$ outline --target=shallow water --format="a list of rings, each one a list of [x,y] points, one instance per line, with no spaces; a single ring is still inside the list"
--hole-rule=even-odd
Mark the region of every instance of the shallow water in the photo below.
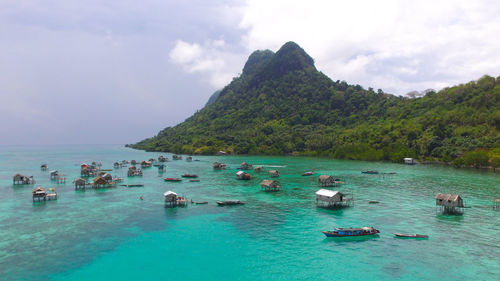
[[[0,147],[0,280],[221,280],[332,280],[386,280],[390,279],[419,280],[496,280],[500,273],[499,212],[492,209],[492,199],[500,196],[500,175],[489,172],[462,170],[441,166],[396,164],[295,157],[193,157],[200,162],[169,161],[165,173],[159,174],[156,167],[145,169],[143,178],[126,178],[126,168],[114,169],[111,174],[124,177],[126,183],[145,183],[144,187],[122,187],[100,190],[75,191],[71,180],[79,176],[79,164],[95,161],[102,162],[104,168],[112,168],[112,163],[126,159],[144,160],[162,155],[133,150],[116,145],[86,146]],[[344,180],[347,184],[331,189],[353,194],[355,202],[353,207],[340,210],[328,210],[315,208],[316,177],[321,174],[329,174]],[[276,193],[260,192],[259,182],[268,177],[266,173],[249,172],[256,177],[250,181],[235,180],[236,168],[244,161],[257,165],[279,166],[283,191]],[[34,176],[38,186],[56,187],[60,200],[32,204],[31,191],[35,186],[12,186],[12,176],[17,172]],[[468,207],[463,216],[445,216],[436,212],[434,197],[439,192],[460,194]],[[353,240],[325,238],[320,231],[353,226],[374,226],[381,231],[379,237]],[[196,201],[209,201],[209,205],[190,205],[185,208],[165,209],[162,194],[169,189]],[[67,176],[67,184],[56,184],[50,181],[48,172],[40,171],[41,163],[47,163],[50,170],[56,169]],[[197,173],[201,182],[166,183],[161,177],[178,177],[185,173]],[[395,239],[392,232],[429,234],[428,240]],[[215,200],[238,199],[246,202],[244,206],[217,207]],[[223,171],[213,171],[210,164],[215,161],[224,161],[229,168]],[[366,169],[397,173],[393,175],[366,175],[359,172]],[[301,177],[301,172],[315,170],[315,177]],[[368,200],[379,200],[380,204],[368,204]]]

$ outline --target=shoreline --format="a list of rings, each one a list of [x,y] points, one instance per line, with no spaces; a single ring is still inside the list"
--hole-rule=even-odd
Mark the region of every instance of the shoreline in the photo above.
[[[174,154],[188,155],[209,156],[279,156],[302,157],[321,158],[330,159],[341,160],[364,161],[371,162],[392,163],[406,165],[410,166],[419,164],[422,165],[436,165],[447,166],[459,169],[473,170],[480,171],[484,171],[496,173],[500,171],[500,167],[496,168],[492,166],[483,166],[479,167],[469,166],[471,167],[463,166],[456,166],[451,163],[444,162],[440,161],[420,161],[415,164],[406,164],[402,162],[396,162],[380,160],[353,159],[343,159],[326,156],[295,154],[294,153],[279,155],[253,154],[229,154],[227,153],[222,155],[212,154],[205,155],[203,154],[192,154],[176,153],[168,151],[159,151],[142,149],[138,148],[134,148],[133,145],[126,144],[125,147],[130,148],[136,150],[141,150],[147,152],[169,153]]]

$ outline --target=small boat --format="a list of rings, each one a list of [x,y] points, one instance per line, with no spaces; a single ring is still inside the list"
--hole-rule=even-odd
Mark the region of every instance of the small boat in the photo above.
[[[178,182],[182,181],[182,179],[176,178],[164,178],[165,181],[174,182]]]
[[[200,180],[198,179],[193,179],[189,180],[189,182],[200,182]]]
[[[198,178],[198,175],[194,174],[185,174],[180,177],[189,178]]]
[[[366,171],[362,171],[361,173],[366,174],[379,174],[379,172],[374,170],[364,170]]]
[[[145,185],[143,184],[123,184],[119,186],[130,187],[142,187]]]
[[[367,202],[370,204],[377,204],[380,202],[377,200],[372,200]]]
[[[223,206],[238,205],[242,205],[245,203],[239,200],[228,200],[226,201],[217,201],[217,203],[219,206]]]
[[[309,172],[305,172],[301,175],[304,176],[309,176],[313,175],[313,172],[311,171],[307,171]]]
[[[380,231],[372,227],[363,227],[361,228],[337,228],[332,231],[322,231],[323,234],[328,237],[350,237],[377,235]]]
[[[208,202],[206,201],[202,201],[204,202],[192,202],[195,204],[208,204]]]
[[[405,234],[397,233],[393,233],[396,237],[405,238],[429,238],[429,236],[428,235],[416,234]]]

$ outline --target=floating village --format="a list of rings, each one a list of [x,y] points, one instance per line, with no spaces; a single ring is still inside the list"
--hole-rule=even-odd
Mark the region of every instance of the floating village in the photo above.
[[[315,193],[315,202],[311,202],[318,208],[331,209],[356,208],[354,196],[343,187],[346,181],[332,175],[317,174],[313,171],[305,171],[299,176],[306,177],[312,177],[317,183],[318,189]],[[102,168],[102,163],[93,161],[89,164],[84,163],[80,164],[80,176],[72,181],[75,191],[83,191],[87,189],[100,189],[115,188],[119,186],[128,187],[144,187],[144,184],[136,183],[129,183],[123,178],[112,175],[113,169],[106,169]],[[169,183],[186,181],[193,182],[200,182],[201,180],[197,174],[186,173],[176,177],[162,177],[163,173],[167,170],[167,164],[170,160],[162,155],[156,159],[152,158],[142,161],[130,160],[124,160],[113,163],[113,168],[118,169],[127,169],[127,178],[142,177],[145,170],[154,167],[158,170],[160,176],[159,180]],[[261,192],[277,193],[286,188],[287,182],[278,180],[282,175],[279,170],[262,165],[255,166],[244,161],[240,166],[234,168],[234,176],[238,180],[251,182],[256,179],[252,174],[258,174],[265,179],[255,182],[255,188],[260,188]],[[34,204],[58,199],[58,194],[55,187],[46,187],[38,186],[33,176],[28,176],[18,173],[13,176],[13,186],[30,185],[34,186],[31,194]],[[452,216],[463,216],[466,206],[460,195],[437,193],[431,200],[435,200],[436,212]],[[198,201],[193,200],[196,194],[191,197],[179,195],[171,185],[166,185],[166,190],[163,194],[163,200],[166,208],[186,207],[192,204],[198,205],[209,204],[206,200]],[[380,231],[372,226],[358,226],[360,227],[338,228],[326,231],[320,230],[326,237],[351,237],[366,236],[377,237]],[[41,171],[47,172],[47,176],[54,185],[66,183],[67,177],[57,170],[49,170],[48,164],[40,164]],[[425,239],[429,237],[424,234],[393,232],[395,238],[420,238]],[[212,202],[220,206],[244,205],[245,202],[235,199]],[[374,170],[364,170],[359,173],[369,176],[377,176],[394,175],[396,172],[381,172]],[[212,162],[213,171],[230,169],[224,162]],[[500,210],[500,198],[492,198],[492,209]],[[418,164],[413,158],[405,158],[403,163],[410,165]],[[368,200],[356,204],[379,204],[380,200]],[[183,155],[172,155],[172,161],[183,161]],[[190,156],[185,156],[185,162],[201,161]],[[219,155],[225,155],[222,151]],[[208,163],[206,169],[210,169]],[[138,199],[143,200],[142,196]]]

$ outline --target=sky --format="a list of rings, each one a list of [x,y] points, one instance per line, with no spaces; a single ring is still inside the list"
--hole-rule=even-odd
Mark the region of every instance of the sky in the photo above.
[[[483,0],[470,1],[450,0],[393,1],[243,0],[194,0],[190,1],[146,0],[139,1],[125,0],[0,0],[0,145],[59,144],[127,144],[156,135],[160,129],[178,124],[203,107],[210,95],[239,75],[248,56],[256,49],[278,50],[287,40],[296,42],[315,59],[316,67],[331,78],[400,95],[413,91],[436,90],[477,79],[484,75],[500,76],[500,2]]]

